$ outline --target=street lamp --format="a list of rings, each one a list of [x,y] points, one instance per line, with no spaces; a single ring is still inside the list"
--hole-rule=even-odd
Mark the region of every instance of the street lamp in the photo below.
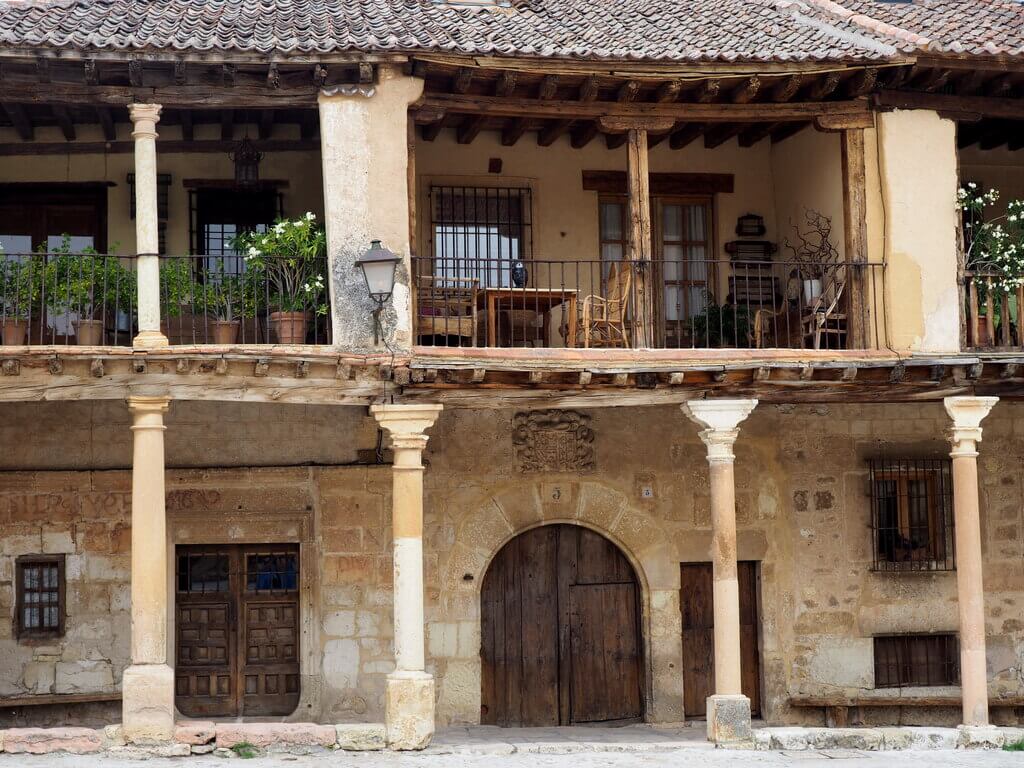
[[[373,312],[375,340],[375,344],[379,343],[381,333],[380,318],[384,303],[391,297],[395,283],[395,273],[401,258],[389,250],[383,247],[380,240],[373,240],[370,247],[355,264],[362,272],[367,288],[369,296],[376,306]]]

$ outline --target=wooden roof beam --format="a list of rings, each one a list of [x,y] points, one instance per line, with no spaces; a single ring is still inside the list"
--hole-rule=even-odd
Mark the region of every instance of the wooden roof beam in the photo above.
[[[823,77],[819,77],[812,81],[808,89],[808,98],[812,101],[818,101],[832,94],[836,89],[840,82],[840,74],[837,72],[830,72]]]
[[[770,133],[783,124],[775,123],[762,123],[743,127],[744,128],[739,135],[738,142],[740,147],[748,148],[753,146],[770,135]]]
[[[799,91],[804,81],[804,75],[800,72],[787,77],[781,78],[770,91],[770,99],[775,102],[787,102],[792,100]]]
[[[69,111],[67,107],[63,105],[53,105],[51,109],[55,119],[66,141],[74,141],[76,137],[76,131]]]
[[[695,98],[698,103],[710,103],[716,100],[719,94],[721,84],[719,79],[710,79],[703,81],[696,91]]]
[[[111,111],[105,107],[96,107],[97,118],[102,128],[104,138],[108,141],[113,141],[117,139],[116,128]]]
[[[182,137],[184,141],[190,142],[194,140],[194,133],[193,116],[191,110],[185,109],[180,111],[180,118]]]
[[[574,129],[571,134],[571,147],[579,149],[584,147],[595,138],[598,132],[598,128],[596,122],[588,122]]]
[[[619,89],[617,93],[617,101],[621,103],[631,103],[637,100],[640,89],[640,83],[635,80],[628,80]]]
[[[656,101],[663,103],[674,102],[677,100],[682,88],[682,81],[678,80],[673,80],[661,84],[658,88],[655,97]]]
[[[549,146],[573,126],[575,121],[571,120],[559,120],[550,124],[538,133],[538,145],[543,146]],[[578,98],[582,102],[591,102],[596,100],[599,94],[599,84],[596,77],[588,77],[580,84]]]
[[[266,81],[267,88],[273,90],[280,88],[280,75],[278,65],[276,62],[271,62],[268,66]]]
[[[234,131],[234,111],[230,109],[222,109],[220,112],[221,134],[222,141],[229,141],[233,139]]]
[[[130,85],[134,88],[139,88],[144,86],[144,77],[142,61],[138,59],[133,59],[128,62],[128,72]]]
[[[790,122],[788,123],[782,123],[773,128],[770,134],[772,144],[778,144],[797,133],[810,124],[799,122]]]
[[[477,137],[483,128],[487,117],[480,115],[476,116],[467,116],[456,132],[457,143],[465,145],[473,142]]]
[[[716,126],[704,134],[704,145],[706,149],[713,149],[718,147],[740,134],[742,130],[750,126],[740,123],[738,124],[727,124]]]
[[[702,135],[707,129],[707,125],[696,123],[691,123],[683,126],[670,134],[669,139],[670,147],[676,151],[685,147]]]
[[[265,109],[260,111],[258,130],[259,139],[268,139],[272,136],[275,119],[275,112],[270,109]]]
[[[1007,97],[1011,95],[1014,85],[1014,76],[1010,73],[1006,73],[995,78],[986,84],[985,89],[985,95],[992,97]]]
[[[514,146],[528,129],[527,117],[516,117],[507,124],[502,132],[501,144],[505,146]],[[541,81],[538,87],[537,101],[551,101],[557,93],[558,77],[554,75],[547,75]]]
[[[755,75],[748,78],[733,90],[730,95],[730,99],[733,103],[744,104],[751,102],[757,95],[761,87],[761,81],[759,77]]]
[[[876,86],[879,72],[878,68],[872,67],[868,67],[858,72],[844,84],[844,93],[847,98],[856,98],[864,95],[872,91]]]
[[[22,105],[4,103],[3,107],[20,139],[24,141],[31,141],[34,137],[34,127],[28,114]]]
[[[87,59],[83,64],[83,78],[85,83],[89,85],[99,85],[99,79],[96,60],[94,59]]]
[[[1018,99],[981,96],[967,96],[909,91],[897,91],[885,89],[875,94],[873,98],[876,104],[883,107],[910,109],[931,109],[939,112],[969,114],[1013,120],[1024,120],[1024,102]]]
[[[475,74],[474,69],[467,67],[461,67],[456,71],[452,81],[452,90],[456,93],[464,94],[468,92],[472,84]]]

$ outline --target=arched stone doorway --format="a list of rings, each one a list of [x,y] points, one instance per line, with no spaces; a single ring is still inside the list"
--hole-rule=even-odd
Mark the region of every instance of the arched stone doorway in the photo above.
[[[481,650],[482,672],[481,723],[505,726],[542,726],[635,721],[643,719],[643,670],[640,611],[640,589],[634,568],[614,543],[592,531],[577,525],[554,524],[528,530],[508,542],[496,555],[484,577],[481,594]]]

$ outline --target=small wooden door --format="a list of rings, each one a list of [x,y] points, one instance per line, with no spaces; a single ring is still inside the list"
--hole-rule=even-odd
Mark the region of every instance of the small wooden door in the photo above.
[[[481,722],[504,726],[537,726],[639,720],[642,716],[642,661],[638,583],[632,567],[619,550],[604,537],[575,525],[551,525],[529,531],[512,540],[499,552],[485,576],[482,591],[482,695]]]
[[[176,705],[186,716],[274,716],[291,714],[299,702],[299,551],[297,545],[178,546],[176,556]]]
[[[706,698],[714,692],[713,597],[712,563],[683,563],[681,567],[681,600],[684,685],[684,712],[687,717],[706,716]],[[760,715],[760,675],[758,645],[758,611],[756,562],[744,561],[738,563],[742,692],[750,699],[752,715]]]

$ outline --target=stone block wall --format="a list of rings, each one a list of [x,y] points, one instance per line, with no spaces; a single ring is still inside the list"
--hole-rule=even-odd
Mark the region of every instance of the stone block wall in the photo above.
[[[616,542],[635,566],[643,590],[647,715],[658,722],[682,720],[679,563],[708,561],[711,536],[705,449],[678,407],[594,409],[588,412],[593,466],[528,471],[517,455],[512,411],[446,411],[432,430],[427,452],[424,541],[428,670],[436,674],[439,724],[477,722],[480,707],[479,590],[490,559],[514,534],[545,522],[568,521],[592,527]],[[821,712],[791,710],[786,701],[792,694],[861,693],[873,687],[872,634],[957,630],[955,573],[873,574],[866,458],[877,455],[944,455],[947,420],[941,405],[898,405],[760,406],[741,428],[736,454],[739,559],[760,561],[761,657],[765,716],[771,723],[821,723]],[[345,465],[376,444],[376,428],[361,408],[174,403],[168,421],[168,503],[171,536],[177,541],[301,541],[303,549],[303,701],[294,718],[339,723],[382,719],[384,680],[393,665],[392,649],[389,467]],[[0,622],[0,696],[80,683],[116,686],[128,655],[128,423],[123,404],[0,405],[3,428],[19,450],[4,452],[0,484],[0,607],[11,615],[13,557],[48,546],[68,549],[68,637],[55,649],[14,642],[10,621]],[[986,423],[980,462],[991,692],[1024,695],[1024,441],[1024,406],[1000,403]],[[72,436],[59,451],[20,450],[45,424],[65,423]],[[904,713],[923,722],[955,722],[956,711]],[[108,662],[111,678],[87,678]],[[873,717],[892,722],[896,713],[880,709]],[[104,461],[111,471],[85,471]]]

